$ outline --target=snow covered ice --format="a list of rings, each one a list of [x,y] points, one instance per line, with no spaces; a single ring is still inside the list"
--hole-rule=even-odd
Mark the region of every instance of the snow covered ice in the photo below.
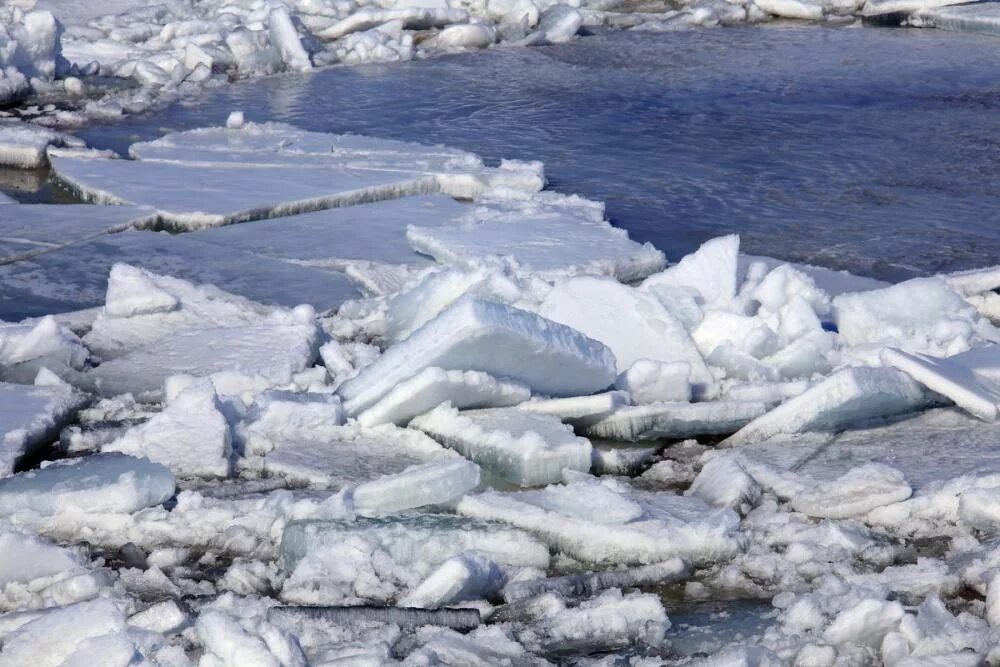
[[[34,654],[53,664],[273,664],[537,664],[584,660],[681,664],[690,657],[768,664],[905,664],[907,659],[950,664],[987,660],[996,645],[1000,459],[996,453],[1000,335],[981,305],[1000,284],[994,267],[888,284],[807,266],[742,256],[735,235],[713,239],[675,264],[611,226],[600,203],[545,190],[542,165],[517,161],[488,167],[477,155],[454,149],[254,124],[234,113],[226,127],[180,132],[134,146],[128,160],[45,146],[57,172],[103,204],[84,206],[4,204],[3,306],[11,315],[0,326],[2,468],[0,476],[0,664],[21,664]],[[466,16],[476,8],[360,7],[336,17],[272,5],[222,38],[245,68],[306,70],[325,61],[305,30],[360,54],[378,29],[395,50],[418,25],[442,48],[475,48],[506,33]],[[525,40],[561,42],[597,9],[493,4],[489,12],[542,22]],[[691,617],[714,605],[755,608],[752,633],[718,614],[699,624]],[[184,55],[197,65],[222,56],[218,46],[185,40]],[[159,39],[178,40],[212,26],[174,23]],[[151,81],[160,73],[136,62],[132,76]],[[112,33],[124,24],[98,22],[90,29]],[[147,30],[173,10],[151,11]],[[701,642],[697,627],[721,631]]]

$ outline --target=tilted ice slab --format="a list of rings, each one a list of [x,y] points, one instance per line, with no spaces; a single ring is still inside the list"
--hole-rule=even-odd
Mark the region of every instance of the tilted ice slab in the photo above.
[[[465,600],[482,599],[500,590],[507,579],[496,563],[481,554],[473,552],[466,552],[446,561],[414,590],[399,602],[399,606],[429,609],[434,609]]]
[[[357,513],[364,516],[372,516],[397,513],[404,510],[431,505],[441,505],[457,500],[478,485],[480,481],[480,471],[476,464],[460,458],[455,458],[408,467],[399,473],[383,476],[357,486],[351,493],[352,505]]]
[[[730,235],[712,239],[703,244],[697,251],[684,257],[681,261],[650,277],[643,284],[643,288],[654,293],[660,288],[686,288],[694,290],[701,296],[704,304],[720,308],[728,308],[736,296],[737,282],[737,260],[740,240],[738,235]]]
[[[395,387],[375,404],[357,416],[358,423],[365,427],[388,423],[404,426],[412,419],[446,402],[459,409],[507,407],[529,400],[531,393],[528,387],[520,383],[494,378],[488,374],[476,371],[448,371],[438,368],[428,368]]]
[[[0,478],[11,475],[19,460],[33,449],[56,438],[61,428],[73,419],[78,409],[86,403],[86,397],[67,386],[40,386],[0,383]]]
[[[263,303],[292,307],[307,302],[321,310],[338,307],[343,301],[360,297],[357,287],[342,273],[294,264],[198,241],[189,234],[176,235],[141,231],[128,231],[98,238],[12,264],[0,267],[0,318],[12,319],[85,309],[104,304],[110,270],[113,265],[120,262],[201,284],[222,285],[229,292]],[[74,206],[66,208],[89,209],[97,207]]]
[[[291,432],[271,451],[264,455],[263,471],[269,475],[283,477],[291,483],[326,488],[343,488],[375,480],[383,476],[402,473],[408,468],[432,462],[457,458],[456,453],[442,447],[432,439],[419,432],[387,425],[368,429],[351,426],[330,426],[314,429],[309,433]]]
[[[106,397],[130,392],[138,398],[157,399],[161,394],[165,380],[172,375],[190,375],[196,377],[211,377],[220,394],[237,395],[247,391],[257,392],[290,384],[295,374],[308,368],[316,359],[318,352],[318,330],[314,323],[279,320],[241,327],[212,327],[185,330],[106,362],[87,373],[81,380]]]
[[[152,211],[132,206],[108,207],[65,205],[17,205],[4,209],[0,217],[0,264],[29,254],[54,250],[66,245],[107,233],[124,230],[134,225],[146,224],[152,218]]]
[[[603,210],[595,216],[593,206],[559,199],[544,193],[524,202],[492,202],[471,212],[461,224],[435,227],[411,226],[406,234],[413,248],[434,258],[438,262],[463,268],[473,268],[484,259],[509,256],[523,269],[545,274],[559,275],[571,272],[609,275],[623,281],[639,280],[663,267],[664,255],[649,244],[640,244],[630,240],[625,230],[612,227],[603,217]]]
[[[740,445],[758,442],[782,433],[798,433],[808,431],[838,431],[860,423],[916,410],[928,405],[928,399],[923,389],[908,376],[894,369],[878,368],[845,368],[751,422],[725,441],[726,445]]]
[[[1000,385],[985,377],[979,376],[969,368],[947,358],[936,358],[919,354],[912,354],[892,348],[887,348],[881,352],[881,359],[886,365],[899,369],[927,388],[948,398],[970,413],[986,421],[995,421],[1000,415]]]
[[[476,155],[453,149],[351,135],[338,135],[304,132],[283,124],[248,124],[240,128],[206,128],[171,134],[155,141],[136,144],[129,149],[133,161],[94,158],[88,154],[64,152],[52,159],[54,173],[62,183],[88,200],[106,204],[134,203],[150,206],[159,212],[161,223],[184,229],[196,229],[413,195],[441,192],[458,197],[471,197],[494,186],[514,187],[533,193],[544,185],[539,166],[505,163],[499,168],[487,168]]]
[[[431,514],[414,514],[378,519],[360,519],[356,521],[294,521],[285,526],[280,547],[280,563],[291,574],[283,586],[281,597],[287,601],[308,604],[333,604],[366,601],[388,602],[415,588],[441,564],[465,552],[479,552],[502,566],[548,568],[549,552],[546,546],[522,530],[496,523],[451,515]]]
[[[715,401],[700,403],[667,402],[638,406],[626,406],[617,409],[609,415],[584,427],[585,434],[592,437],[630,441],[666,438],[681,439],[704,435],[724,435],[733,433],[767,412],[771,404],[761,401]]]
[[[925,10],[959,4],[967,0],[867,0],[862,10],[863,16],[877,16],[887,14],[917,12],[918,16],[923,16]],[[938,27],[935,23],[928,27]]]
[[[590,483],[577,483],[564,487],[552,486],[543,490],[513,493],[490,492],[467,496],[458,503],[457,510],[462,515],[505,522],[534,533],[555,549],[585,563],[638,565],[656,563],[679,557],[692,562],[704,562],[730,556],[738,549],[735,533],[739,518],[731,510],[713,508],[696,498],[660,494],[650,495],[630,494],[624,489],[619,490],[620,499],[637,506],[639,513],[622,515],[616,519],[601,516],[600,507],[592,504],[591,497],[597,485]],[[588,514],[588,508],[597,513],[596,517]]]
[[[40,469],[25,472],[0,480],[0,515],[27,513],[42,516],[95,512],[128,513],[163,503],[173,495],[175,486],[174,477],[166,467],[148,460],[120,454],[100,454],[78,459],[61,461]]]
[[[513,483],[529,486],[554,482],[560,480],[564,468],[588,473],[591,465],[591,446],[588,440],[574,435],[571,428],[565,425],[557,417],[508,408],[460,412],[446,404],[411,421],[411,427],[419,429],[488,470]]]
[[[714,380],[700,353],[683,325],[651,295],[608,278],[581,276],[557,284],[549,293],[539,308],[539,313],[545,317],[571,327],[607,345],[615,355],[618,372],[626,372],[639,358],[667,362],[683,362],[689,365],[689,378],[699,394],[713,394]]]
[[[429,367],[438,367],[447,370],[476,370],[524,383],[535,392],[556,396],[586,395],[608,387],[616,376],[614,356],[608,348],[570,328],[518,309],[472,298],[463,298],[389,350],[338,389],[349,415],[355,415],[372,406],[395,386]]]
[[[92,598],[110,584],[110,575],[105,572],[88,570],[77,555],[68,550],[29,534],[2,528],[0,537],[0,611],[34,609],[73,603]]]

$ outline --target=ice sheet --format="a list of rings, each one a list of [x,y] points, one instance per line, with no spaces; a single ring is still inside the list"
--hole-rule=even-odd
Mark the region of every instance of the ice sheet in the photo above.
[[[413,333],[406,340],[391,347],[380,357],[338,388],[349,414],[357,414],[373,405],[400,382],[412,377],[425,368],[434,366],[450,370],[476,370],[522,382],[536,392],[559,396],[583,395],[604,389],[612,383],[615,375],[613,354],[607,347],[571,329],[522,310],[480,300],[464,298]]]
[[[355,285],[341,273],[293,264],[197,241],[189,235],[132,231],[104,237],[0,268],[0,318],[11,319],[84,309],[103,304],[110,270],[114,263],[123,262],[159,273],[201,283],[221,285],[228,291],[263,303],[292,307],[301,303],[310,303],[320,310],[338,307],[343,301],[360,295]]]
[[[886,348],[880,355],[885,364],[903,371],[927,388],[952,400],[959,406],[974,415],[986,421],[995,421],[1000,413],[1000,385],[985,377],[979,376],[969,368],[948,359],[942,359],[916,354],[911,354],[892,348]]]
[[[0,383],[0,477],[11,476],[19,460],[33,449],[56,439],[61,428],[73,420],[77,410],[87,402],[86,397],[66,386],[40,386]]]

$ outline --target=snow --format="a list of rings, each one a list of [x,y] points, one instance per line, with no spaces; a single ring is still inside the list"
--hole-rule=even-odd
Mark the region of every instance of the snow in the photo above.
[[[623,281],[639,280],[663,267],[663,254],[648,244],[641,245],[629,239],[625,231],[613,227],[604,220],[603,208],[580,198],[544,193],[533,197],[515,196],[500,200],[487,198],[457,225],[431,227],[414,225],[407,230],[407,237],[413,248],[432,257],[440,263],[470,269],[492,257],[510,257],[520,268],[548,275],[579,273],[608,275]],[[575,240],[570,246],[563,241],[570,236]]]
[[[481,300],[466,298],[454,304],[401,342],[391,347],[380,357],[338,388],[348,414],[357,414],[373,405],[399,383],[414,376],[425,368],[437,367],[449,370],[475,370],[525,383],[535,392],[556,396],[571,396],[593,393],[611,385],[615,375],[615,357],[607,347],[570,328],[518,309]]]
[[[585,472],[591,469],[591,446],[589,441],[576,435],[556,417],[514,409],[473,410],[461,412],[448,403],[412,420],[411,426],[422,431],[498,476],[510,482],[524,486],[543,484],[560,480],[564,468]]]
[[[629,441],[667,438],[681,439],[702,435],[725,435],[733,433],[767,413],[769,404],[758,401],[715,401],[703,403],[671,402],[659,402],[636,406],[624,406],[597,420],[588,422],[584,429],[588,436]]]
[[[433,367],[425,369],[413,377],[400,383],[371,407],[357,415],[357,422],[363,426],[373,426],[389,422],[403,427],[413,418],[431,410],[446,402],[459,409],[502,407],[512,406],[530,399],[530,389],[523,384],[494,378],[488,374],[475,371],[448,371]]]
[[[978,375],[969,368],[948,359],[940,359],[918,354],[911,354],[892,348],[887,348],[881,352],[881,360],[887,365],[901,370],[929,389],[950,399],[971,414],[987,421],[995,421],[1000,414],[1000,386],[989,379]]]
[[[7,516],[17,513],[36,514],[40,516],[69,515],[90,512],[131,512],[163,503],[174,494],[174,477],[166,467],[148,460],[120,454],[105,454],[61,461],[36,470],[28,471],[0,480],[0,514]]]
[[[917,410],[929,403],[924,392],[910,377],[893,369],[869,368],[845,368],[765,414],[755,419],[724,441],[729,445],[751,444],[784,433],[799,433],[809,431],[837,431],[863,424],[867,421],[888,417]]]
[[[578,277],[556,285],[541,304],[538,312],[547,318],[574,328],[586,335],[607,345],[615,355],[618,373],[625,372],[640,358],[666,362],[682,362],[688,364],[690,381],[694,385],[696,394],[710,396],[715,393],[714,379],[683,325],[675,318],[654,298],[638,290],[609,279]]]
[[[78,409],[86,403],[86,398],[68,386],[40,386],[0,383],[0,477],[10,476],[22,457],[57,437],[61,428],[72,421]]]

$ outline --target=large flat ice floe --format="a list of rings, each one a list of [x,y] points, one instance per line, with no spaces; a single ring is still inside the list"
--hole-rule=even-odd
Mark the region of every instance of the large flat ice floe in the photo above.
[[[153,142],[134,144],[129,151],[134,160],[116,160],[90,154],[67,151],[51,157],[53,171],[61,183],[84,198],[102,204],[132,203],[156,209],[161,224],[181,229],[196,229],[420,194],[440,192],[456,197],[472,197],[495,186],[519,188],[532,193],[545,184],[537,166],[506,163],[499,168],[486,168],[477,156],[460,150],[366,137],[303,132],[290,126],[274,124],[250,124],[237,128],[209,128],[168,135]]]

